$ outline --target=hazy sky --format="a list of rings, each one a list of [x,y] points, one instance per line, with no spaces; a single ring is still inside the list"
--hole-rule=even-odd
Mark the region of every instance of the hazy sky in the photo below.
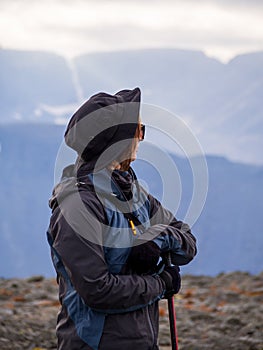
[[[0,47],[15,49],[48,50],[71,57],[85,52],[164,47],[202,50],[208,54],[225,61],[240,53],[263,50],[263,1],[249,0],[139,0],[6,0],[0,0]]]

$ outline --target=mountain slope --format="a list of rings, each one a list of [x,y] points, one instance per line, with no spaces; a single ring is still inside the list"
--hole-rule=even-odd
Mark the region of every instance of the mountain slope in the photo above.
[[[1,235],[0,256],[0,275],[5,277],[18,276],[22,277],[34,274],[53,275],[45,233],[48,225],[50,211],[47,204],[54,182],[54,166],[59,146],[62,140],[64,127],[52,125],[22,124],[0,125],[0,136],[2,147],[0,162],[1,169],[0,180],[0,190],[2,194],[0,202],[0,231]],[[209,172],[209,188],[207,200],[202,214],[192,229],[198,240],[198,256],[189,266],[181,268],[183,272],[214,275],[223,271],[242,270],[257,274],[262,268],[263,258],[262,253],[263,243],[261,219],[262,215],[263,181],[263,167],[254,166],[231,162],[221,157],[207,157]],[[177,214],[178,219],[183,219],[190,201],[193,184],[191,170],[188,160],[173,156],[182,180],[182,199]],[[160,198],[162,194],[162,183],[159,175],[150,165],[139,160],[134,166],[140,179],[145,180],[153,194]]]
[[[1,96],[0,107],[1,111],[0,118],[0,122],[27,121],[46,122],[50,120],[49,112],[45,111],[45,106],[55,106],[76,103],[76,94],[69,67],[63,58],[54,54],[41,52],[33,52],[5,50],[0,49],[0,64],[1,68],[0,83]],[[51,120],[54,120],[54,116],[52,116]]]
[[[141,86],[143,93],[143,102],[152,104],[169,109],[182,117],[199,139],[206,153],[215,154],[224,154],[231,158],[253,163],[262,163],[261,149],[263,148],[263,140],[261,136],[263,129],[263,107],[261,101],[263,86],[263,52],[238,56],[227,64],[223,64],[214,59],[205,56],[202,52],[171,49],[153,50],[144,50],[83,55],[74,59],[85,96],[89,96],[99,90],[114,92],[123,88]]]
[[[138,50],[90,54],[77,57],[69,64],[61,57],[54,54],[41,52],[23,52],[1,49],[0,54],[1,73],[0,77],[1,101],[0,123],[21,121],[30,122],[48,122],[62,123],[66,121],[80,103],[91,95],[103,90],[113,93],[121,89],[141,86],[143,103],[150,103],[169,110],[181,116],[201,142],[206,154],[224,155],[232,159],[244,162],[262,164],[261,150],[263,146],[262,132],[263,128],[263,106],[261,102],[263,86],[263,53],[259,52],[238,56],[227,64],[223,64],[216,60],[205,56],[203,52],[171,49]]]

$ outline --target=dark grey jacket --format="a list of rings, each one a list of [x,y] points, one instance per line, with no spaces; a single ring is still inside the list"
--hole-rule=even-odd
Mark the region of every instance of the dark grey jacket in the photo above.
[[[144,350],[157,349],[158,327],[158,301],[164,296],[165,286],[158,274],[137,275],[127,263],[131,245],[143,238],[154,240],[163,252],[171,250],[173,263],[177,265],[186,264],[192,260],[196,253],[195,239],[187,225],[179,221],[154,198],[148,194],[129,176],[125,186],[112,178],[108,170],[104,169],[95,174],[86,174],[84,165],[81,178],[67,177],[54,189],[50,204],[52,211],[48,235],[53,261],[58,277],[60,301],[62,305],[57,324],[58,348],[64,350],[85,349],[114,350],[118,349],[133,350]],[[136,236],[123,212],[128,208],[141,224],[136,226]],[[133,193],[131,201],[127,202],[127,197],[124,193],[128,188],[128,193]],[[119,204],[124,205],[121,211]]]

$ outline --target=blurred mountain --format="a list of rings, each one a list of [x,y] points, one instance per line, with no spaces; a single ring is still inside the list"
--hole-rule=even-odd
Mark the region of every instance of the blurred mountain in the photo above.
[[[226,65],[198,51],[166,49],[139,50],[82,55],[71,61],[66,61],[61,57],[54,54],[39,52],[21,52],[1,49],[0,54],[1,73],[0,80],[1,99],[0,104],[0,123],[21,121],[28,122],[44,122],[65,123],[77,106],[91,95],[102,90],[112,93],[125,88],[141,87],[144,103],[151,103],[170,110],[181,116],[198,138],[206,153],[226,156],[239,161],[262,164],[261,150],[263,146],[263,106],[261,102],[263,86],[263,52],[254,53],[238,56]]]
[[[49,209],[47,203],[49,197],[51,192],[56,155],[57,150],[61,141],[62,133],[61,127],[54,125],[30,124],[13,124],[0,125],[0,135],[2,148],[0,155],[1,178],[0,185],[1,198],[0,201],[0,232],[1,236],[0,253],[0,259],[1,263],[0,272],[0,276],[27,276],[32,274],[36,274],[40,271],[51,274],[51,270],[49,262],[48,249],[45,243],[45,231],[48,224]]]
[[[223,154],[234,159],[262,164],[262,156],[263,140],[261,136],[263,131],[263,106],[261,102],[261,97],[263,89],[263,52],[254,53],[238,56],[227,64],[223,64],[216,60],[208,57],[203,52],[171,49],[145,50],[86,55],[81,56],[75,59],[75,63],[84,96],[89,96],[98,90],[117,91],[121,88],[140,86],[143,92],[143,102],[150,103],[168,109],[182,117],[200,141],[206,153],[215,154]]]
[[[71,104],[76,102],[76,93],[72,79],[72,76],[67,62],[61,57],[54,54],[42,52],[20,51],[6,50],[0,49],[0,64],[1,68],[0,83],[1,98],[0,103],[0,123],[21,121],[25,122],[29,121],[40,122],[53,122],[56,116],[57,110],[53,107]]]
[[[207,200],[202,215],[193,227],[198,239],[199,253],[194,262],[182,270],[194,274],[215,274],[222,271],[242,270],[257,273],[262,269],[262,231],[261,227],[263,179],[262,154],[263,108],[262,101],[263,79],[263,52],[238,56],[226,65],[206,56],[201,52],[170,49],[128,51],[84,55],[69,61],[55,54],[40,52],[25,52],[0,49],[0,62],[1,66],[0,85],[1,96],[0,105],[0,190],[2,195],[0,201],[0,276],[27,276],[41,273],[48,276],[53,274],[45,234],[50,213],[47,203],[57,174],[54,170],[58,149],[62,140],[64,127],[57,124],[65,124],[73,112],[87,97],[101,90],[113,93],[125,88],[141,87],[143,102],[160,106],[179,114],[198,138],[207,155],[210,181]],[[182,198],[177,214],[178,218],[183,218],[191,200],[193,182],[190,165],[186,159],[173,155],[182,180]],[[135,167],[139,177],[146,181],[154,195],[161,197],[162,182],[159,175],[148,163],[136,162]]]
[[[0,206],[0,231],[1,235],[0,254],[0,276],[9,277],[15,276],[24,277],[34,274],[42,274],[50,277],[54,274],[49,255],[49,250],[45,235],[48,224],[50,212],[47,203],[54,184],[54,168],[58,151],[64,131],[64,126],[45,124],[25,124],[0,124],[0,136],[2,147],[0,162],[1,169],[0,178],[0,189],[1,193]],[[221,272],[240,270],[256,273],[262,271],[263,261],[262,209],[263,187],[263,167],[231,162],[223,157],[208,156],[209,182],[208,197],[202,214],[194,226],[193,231],[197,237],[199,253],[194,262],[182,268],[183,272],[214,275]],[[178,219],[183,219],[190,202],[193,184],[191,168],[188,160],[172,155],[182,180],[182,197],[177,214]],[[153,194],[160,198],[162,194],[162,184],[161,179],[157,172],[146,162],[138,161],[134,166],[139,178],[145,181]]]

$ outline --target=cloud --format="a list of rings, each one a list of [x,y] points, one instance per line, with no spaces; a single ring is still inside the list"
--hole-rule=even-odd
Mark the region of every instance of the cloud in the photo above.
[[[52,0],[40,1],[26,0],[22,1],[14,0],[9,1],[1,0],[0,5],[1,9],[0,20],[0,45],[8,48],[31,49],[40,49],[58,52],[64,55],[71,56],[86,52],[158,47],[171,47],[202,50],[222,59],[228,59],[238,53],[263,49],[263,33],[262,20],[263,6],[256,0],[248,1],[234,0],[230,1],[208,0],[195,1],[153,0],[110,0],[75,0]],[[248,7],[248,3],[254,5]]]

